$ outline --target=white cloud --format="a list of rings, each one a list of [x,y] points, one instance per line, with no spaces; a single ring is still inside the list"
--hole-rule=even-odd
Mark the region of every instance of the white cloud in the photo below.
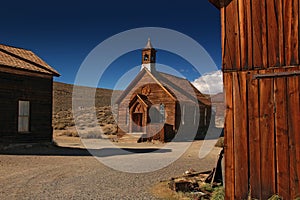
[[[212,72],[206,73],[192,82],[192,83],[201,93],[208,94],[216,94],[222,92],[223,92],[223,78],[222,71],[220,70],[216,71],[214,71]]]

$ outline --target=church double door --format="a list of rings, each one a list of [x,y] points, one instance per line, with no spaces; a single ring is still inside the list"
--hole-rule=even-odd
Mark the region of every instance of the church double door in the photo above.
[[[133,113],[132,118],[133,123],[132,126],[132,132],[143,132],[142,122],[143,120],[143,113]]]

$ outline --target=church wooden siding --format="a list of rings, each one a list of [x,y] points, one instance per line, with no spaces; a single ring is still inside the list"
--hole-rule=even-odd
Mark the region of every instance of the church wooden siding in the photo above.
[[[277,193],[285,199],[294,199],[300,196],[300,185],[299,181],[300,175],[300,108],[299,104],[300,78],[299,56],[300,52],[299,43],[299,11],[300,7],[299,0],[278,0],[274,1],[264,0],[249,1],[245,0],[209,0],[221,9],[222,51],[222,68],[224,75],[224,88],[226,105],[225,134],[225,177],[226,199],[247,199],[248,193],[254,199],[266,199]]]
[[[0,111],[1,115],[0,120],[0,143],[12,143],[35,142],[52,142],[52,77],[27,76],[0,72]],[[21,100],[30,101],[30,128],[29,132],[23,133],[18,132],[18,101]]]
[[[126,123],[130,121],[130,120],[126,118],[131,116],[130,115],[126,113],[129,112],[128,106],[131,99],[135,94],[141,94],[141,91],[143,87],[148,85],[150,87],[151,91],[151,92],[148,98],[152,101],[154,105],[158,105],[162,102],[165,106],[166,112],[167,114],[165,123],[170,125],[175,126],[175,108],[176,102],[157,84],[149,74],[145,73],[145,74],[139,82],[133,87],[129,93],[122,101],[119,105],[119,109],[118,122],[119,128],[124,132],[129,132],[129,123]]]
[[[164,125],[157,123],[151,124],[145,121],[143,126],[146,127],[143,131],[155,139],[161,140],[162,142],[169,141],[173,138],[181,126],[181,129],[186,131],[186,134],[195,134],[196,139],[202,139],[204,138],[211,119],[211,107],[198,101],[195,102],[192,100],[180,102],[171,95],[172,91],[173,90],[167,91],[157,83],[149,73],[145,72],[142,77],[138,78],[138,82],[134,83],[134,85],[118,105],[118,133],[127,133],[134,132],[131,128],[133,123],[131,110],[129,105],[132,100],[137,94],[141,95],[143,87],[149,87],[151,91],[147,98],[151,103],[148,108],[155,107],[159,107],[160,104],[163,104],[165,108],[165,118]],[[147,115],[150,113],[143,113],[143,115]],[[158,134],[154,134],[156,130]],[[161,131],[159,127],[162,127]]]

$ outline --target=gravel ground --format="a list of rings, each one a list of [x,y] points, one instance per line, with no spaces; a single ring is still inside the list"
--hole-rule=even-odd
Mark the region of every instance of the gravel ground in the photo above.
[[[151,187],[161,180],[165,180],[182,174],[191,167],[197,171],[211,170],[214,166],[220,149],[215,147],[204,159],[198,159],[198,154],[203,141],[195,141],[182,157],[167,167],[157,171],[148,173],[136,174],[120,172],[112,169],[104,165],[91,155],[78,143],[78,139],[73,141],[69,139],[63,140],[58,140],[58,144],[65,147],[44,146],[20,147],[0,151],[0,199],[98,199],[157,199],[150,191]],[[144,148],[149,148],[152,144],[147,144]],[[135,148],[141,148],[138,144]],[[73,147],[77,146],[77,148],[69,148]]]

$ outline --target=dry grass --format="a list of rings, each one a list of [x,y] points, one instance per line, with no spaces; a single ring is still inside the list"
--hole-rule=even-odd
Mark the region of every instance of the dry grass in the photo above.
[[[223,187],[220,187],[216,188],[212,194],[212,195],[211,199],[214,200],[224,200],[225,198],[225,188]]]
[[[77,131],[75,130],[67,130],[65,131],[64,131],[59,135],[62,136],[75,137],[79,137],[79,135]]]
[[[114,134],[117,130],[115,121],[110,107],[112,94],[114,92],[111,90],[98,88],[96,91],[95,101],[96,107],[96,115],[97,119],[93,119],[94,115],[95,108],[86,108],[80,109],[76,112],[76,116],[73,116],[72,109],[72,97],[73,85],[55,82],[53,84],[53,126],[54,130],[67,130],[71,129],[75,126],[75,122],[74,117],[76,120],[76,125],[79,130],[86,130],[94,128],[100,125],[104,134]],[[85,95],[95,88],[84,87],[79,87],[78,102],[82,101],[83,102],[92,100],[88,97]],[[87,137],[91,137],[100,138],[99,134],[89,133]],[[63,134],[65,134],[68,136],[73,136],[77,137],[76,133],[67,132]]]
[[[85,139],[101,139],[102,137],[102,136],[101,132],[97,131],[89,131],[87,132],[80,135],[80,136]]]
[[[191,192],[176,192],[170,189],[169,186],[169,181],[163,181],[153,186],[151,190],[151,193],[155,196],[160,199],[167,200],[190,200],[199,199],[206,200],[204,199],[219,200],[224,200],[225,198],[225,190],[223,186],[212,187],[210,184],[204,183],[200,186],[202,191],[206,191],[206,192],[211,194],[211,197],[205,196],[199,197],[199,194]]]
[[[161,199],[166,200],[188,200],[191,199],[183,194],[185,193],[179,192],[178,193],[174,191],[169,188],[168,183],[169,182],[165,181],[157,184],[152,187],[151,191],[154,196]]]
[[[67,84],[58,82],[54,82],[53,85],[53,101],[54,99],[53,109],[54,113],[61,112],[59,111],[71,110],[72,108],[72,99],[73,85],[71,84]],[[95,101],[96,107],[100,107],[107,106],[111,104],[111,99],[113,91],[113,90],[98,88],[97,87],[95,97]],[[94,90],[94,88],[86,87],[81,87],[80,85],[79,89],[80,88],[78,96],[82,98],[78,99],[80,101],[86,101],[88,100],[85,94],[90,91]]]

